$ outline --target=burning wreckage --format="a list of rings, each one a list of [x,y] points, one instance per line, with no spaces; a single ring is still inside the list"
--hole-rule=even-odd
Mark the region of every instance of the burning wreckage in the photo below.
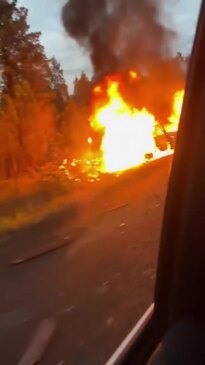
[[[181,62],[171,56],[171,50],[172,42],[176,36],[175,33],[160,23],[160,1],[154,1],[146,0],[142,2],[134,0],[88,0],[84,1],[76,0],[70,0],[63,8],[62,18],[66,30],[74,39],[90,53],[94,74],[93,89],[91,93],[89,122],[90,130],[87,140],[87,150],[79,159],[75,159],[67,166],[66,158],[60,167],[69,177],[73,177],[71,170],[77,168],[89,176],[90,181],[100,180],[100,173],[119,173],[138,166],[151,159],[156,159],[166,155],[172,153],[183,102],[185,73]],[[80,181],[79,176],[75,181]]]

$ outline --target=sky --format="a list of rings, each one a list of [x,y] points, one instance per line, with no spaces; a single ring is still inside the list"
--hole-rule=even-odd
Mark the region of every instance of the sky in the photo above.
[[[65,77],[70,89],[72,89],[72,82],[75,77],[80,75],[82,71],[86,72],[90,77],[92,74],[92,68],[89,60],[89,56],[83,49],[79,47],[77,43],[66,34],[61,22],[61,11],[65,0],[18,0],[18,5],[28,8],[29,12],[29,18],[28,20],[32,30],[42,32],[41,41],[45,48],[46,53],[49,58],[55,56],[63,68]],[[168,3],[163,21],[173,29],[177,31],[178,35],[175,45],[175,52],[180,51],[185,54],[190,53],[193,41],[201,0],[174,0],[166,2]]]

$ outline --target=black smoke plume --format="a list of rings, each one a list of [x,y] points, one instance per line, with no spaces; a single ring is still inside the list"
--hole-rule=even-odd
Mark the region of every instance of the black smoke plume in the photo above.
[[[151,64],[169,56],[172,42],[174,36],[174,32],[162,25],[159,19],[161,14],[160,9],[162,5],[162,0],[68,0],[64,7],[62,14],[63,23],[66,30],[77,42],[89,51],[95,74],[110,72],[129,67],[136,67],[141,70],[146,72],[149,68]]]

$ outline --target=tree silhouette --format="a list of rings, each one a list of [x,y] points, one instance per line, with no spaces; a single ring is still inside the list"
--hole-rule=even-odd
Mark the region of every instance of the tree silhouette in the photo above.
[[[50,60],[51,78],[51,88],[56,94],[56,100],[59,111],[62,111],[64,108],[69,96],[68,92],[68,88],[66,84],[62,69],[59,62],[54,57]]]
[[[74,97],[77,104],[82,105],[86,105],[88,102],[90,97],[91,87],[91,83],[87,76],[83,71],[79,79],[77,77],[74,81]]]
[[[34,91],[44,91],[49,88],[50,84],[51,73],[48,61],[45,55],[44,50],[39,40],[40,33],[29,31],[29,26],[27,22],[28,10],[24,8],[18,8],[16,0],[11,1],[5,0],[0,0],[0,66],[2,78],[2,92],[12,96],[14,92],[15,85],[26,81]]]
[[[28,12],[26,8],[17,8],[17,1],[0,0],[0,70],[1,74],[0,109],[0,177],[7,178],[15,177],[22,173],[27,173],[37,169],[45,163],[49,158],[50,150],[57,132],[58,111],[57,106],[61,94],[61,99],[66,97],[65,84],[60,66],[56,61],[51,64],[56,66],[52,68],[39,41],[40,33],[34,33],[29,31],[29,26],[27,22],[27,18]]]

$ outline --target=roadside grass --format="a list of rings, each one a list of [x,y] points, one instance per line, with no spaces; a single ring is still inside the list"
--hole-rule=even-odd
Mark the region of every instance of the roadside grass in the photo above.
[[[22,228],[32,224],[40,222],[45,219],[50,215],[57,214],[72,205],[72,198],[71,198],[73,187],[71,183],[54,179],[41,180],[36,178],[35,179],[24,178],[16,180],[0,181],[0,234],[2,234]]]

